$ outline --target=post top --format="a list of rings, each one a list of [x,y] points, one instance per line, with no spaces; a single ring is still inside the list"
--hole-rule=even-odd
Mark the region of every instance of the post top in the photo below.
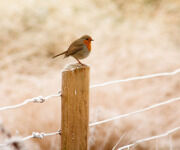
[[[66,65],[64,69],[63,68],[63,72],[66,71],[72,71],[78,69],[84,69],[82,68],[86,69],[84,68],[89,68],[89,66],[84,64],[82,65],[78,63],[74,64],[70,64]]]

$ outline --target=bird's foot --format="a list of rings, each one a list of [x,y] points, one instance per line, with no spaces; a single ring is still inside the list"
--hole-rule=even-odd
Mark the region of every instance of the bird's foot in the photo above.
[[[80,65],[84,66],[86,65],[80,62],[79,63]]]

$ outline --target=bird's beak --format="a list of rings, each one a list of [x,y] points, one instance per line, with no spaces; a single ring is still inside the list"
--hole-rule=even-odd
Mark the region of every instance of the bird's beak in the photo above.
[[[92,38],[91,41],[94,41]]]

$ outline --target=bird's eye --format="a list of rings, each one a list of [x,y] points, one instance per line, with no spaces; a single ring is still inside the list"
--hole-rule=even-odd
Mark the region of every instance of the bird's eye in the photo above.
[[[90,40],[88,38],[85,40]]]

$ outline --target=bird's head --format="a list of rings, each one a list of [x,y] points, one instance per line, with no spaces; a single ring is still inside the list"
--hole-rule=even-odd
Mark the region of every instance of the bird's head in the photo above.
[[[91,48],[91,41],[94,41],[91,36],[87,35],[82,36],[80,39],[83,39],[84,43],[87,47],[90,52]]]
[[[80,38],[88,41],[94,41],[91,36],[87,35],[84,35]]]

